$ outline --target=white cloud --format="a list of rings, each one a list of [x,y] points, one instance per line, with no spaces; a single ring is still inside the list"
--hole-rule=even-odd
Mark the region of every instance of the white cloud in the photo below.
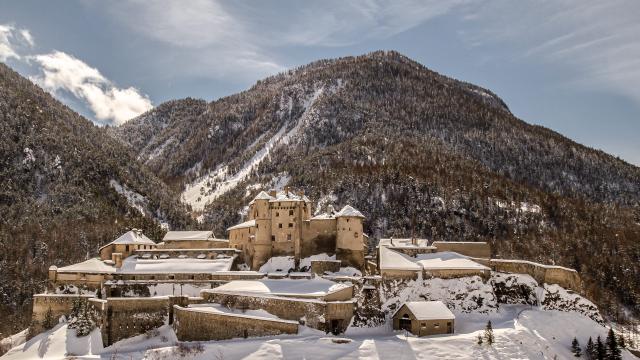
[[[464,32],[464,38],[476,46],[507,45],[516,58],[547,62],[566,67],[569,73],[574,73],[571,85],[579,88],[606,89],[640,102],[640,38],[640,23],[637,15],[640,11],[640,3],[634,0],[615,0],[609,1],[587,0],[574,1],[570,0],[545,2],[533,1],[516,1],[496,0],[475,9],[474,15],[469,22],[473,27]]]
[[[55,52],[29,57],[41,67],[42,74],[32,79],[44,88],[55,93],[61,90],[67,91],[77,98],[86,102],[95,115],[96,119],[116,125],[122,124],[134,117],[151,109],[152,105],[148,97],[132,87],[123,89],[115,86],[96,69],[88,65],[82,61],[64,52],[54,51]]]
[[[18,60],[22,58],[18,53],[18,48],[26,46],[32,47],[34,46],[34,42],[28,30],[22,29],[16,29],[13,25],[5,24],[0,24],[0,61],[6,61],[11,58]]]

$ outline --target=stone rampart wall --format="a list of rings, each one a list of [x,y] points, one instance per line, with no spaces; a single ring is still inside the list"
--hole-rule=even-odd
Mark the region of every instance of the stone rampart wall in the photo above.
[[[188,310],[182,307],[176,305],[173,310],[175,319],[173,326],[178,340],[183,341],[198,341],[221,340],[245,337],[253,337],[268,336],[284,334],[296,334],[298,330],[298,323],[294,321],[283,321],[253,318],[230,314],[220,314],[192,309]]]

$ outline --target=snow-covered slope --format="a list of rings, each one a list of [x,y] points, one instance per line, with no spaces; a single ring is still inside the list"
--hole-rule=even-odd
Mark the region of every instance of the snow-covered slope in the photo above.
[[[394,332],[387,326],[369,330],[349,329],[345,335],[338,337],[328,336],[321,332],[301,327],[301,334],[289,336],[227,340],[229,341],[178,344],[171,328],[166,325],[148,336],[143,335],[121,341],[105,349],[95,343],[100,333],[94,332],[88,337],[77,339],[67,327],[60,325],[52,331],[41,334],[24,345],[14,348],[1,359],[59,359],[73,355],[85,359],[171,359],[178,358],[203,359],[446,359],[571,359],[570,344],[575,336],[584,347],[589,337],[606,336],[606,328],[579,314],[554,311],[543,311],[516,305],[510,305],[498,311],[490,314],[466,314],[456,316],[456,334],[419,338],[400,332]],[[493,346],[477,345],[477,337],[482,334],[487,320],[492,320],[496,342]],[[631,360],[635,358],[625,350],[622,359]]]

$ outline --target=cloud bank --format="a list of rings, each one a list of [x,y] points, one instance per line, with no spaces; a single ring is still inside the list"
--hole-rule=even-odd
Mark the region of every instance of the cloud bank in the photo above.
[[[114,125],[119,125],[142,113],[146,112],[152,108],[151,102],[147,96],[143,95],[136,89],[132,87],[122,89],[115,86],[96,69],[88,65],[82,61],[64,52],[56,51],[52,53],[32,56],[29,58],[38,64],[42,73],[32,79],[44,88],[54,93],[63,90],[68,92],[77,98],[85,102],[93,112],[98,120]]]
[[[29,31],[25,29],[17,29],[12,25],[6,24],[4,25],[0,24],[0,61],[4,62],[12,58],[17,60],[21,59],[17,49],[25,46],[32,47],[34,46],[34,41]]]

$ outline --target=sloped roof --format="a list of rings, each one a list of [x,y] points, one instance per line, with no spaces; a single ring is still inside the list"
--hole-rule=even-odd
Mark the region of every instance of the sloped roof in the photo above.
[[[257,194],[255,198],[252,200],[270,200],[274,198],[271,196],[266,192],[264,191],[261,191],[261,192]]]
[[[451,319],[455,319],[455,315],[451,312],[443,302],[439,301],[413,301],[411,302],[405,302],[404,304],[409,310],[415,316],[417,320],[434,320]],[[395,312],[394,317],[397,313],[402,307]]]
[[[93,258],[82,262],[63,267],[57,268],[57,272],[90,273],[115,273],[116,271],[115,266],[106,264],[105,262],[97,258]]]
[[[162,241],[177,241],[198,240],[206,240],[213,239],[213,231],[170,231],[166,233]]]
[[[101,247],[100,246],[100,250],[109,245],[116,244],[131,244],[152,245],[156,245],[156,243],[151,240],[142,233],[135,230],[131,230],[122,235],[115,240]]]
[[[468,258],[468,257],[455,252],[436,252],[438,253],[420,254],[416,256],[418,265],[419,264],[426,270],[448,269],[465,270],[477,269],[478,270],[489,270],[491,269]]]
[[[389,249],[385,247],[380,247],[380,270],[405,270],[418,271],[422,270],[422,267],[416,263],[416,259],[409,256]]]
[[[362,213],[351,206],[350,205],[346,205],[334,216],[339,217],[359,217],[363,218],[365,217]]]
[[[251,220],[244,222],[231,227],[227,228],[227,231],[238,229],[253,227],[257,224],[256,223],[255,220]]]

